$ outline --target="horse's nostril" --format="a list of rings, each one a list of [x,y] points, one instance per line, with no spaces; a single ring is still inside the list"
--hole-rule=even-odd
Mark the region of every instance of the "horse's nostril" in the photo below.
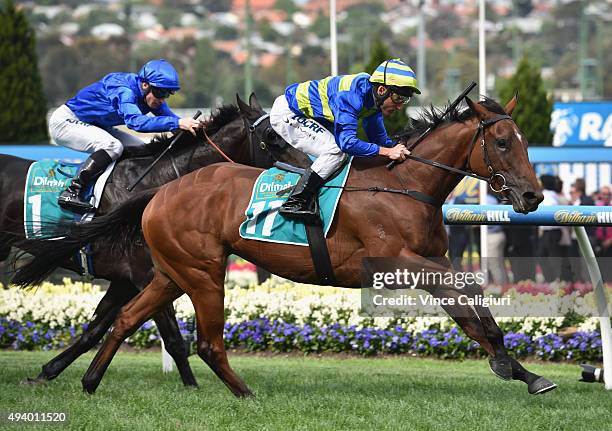
[[[541,201],[538,196],[539,195],[534,192],[530,191],[528,192],[524,192],[523,195],[522,195],[526,202],[533,203],[535,203]]]

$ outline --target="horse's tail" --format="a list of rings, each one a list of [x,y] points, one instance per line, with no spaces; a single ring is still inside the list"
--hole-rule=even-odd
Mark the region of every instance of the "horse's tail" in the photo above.
[[[140,232],[141,219],[145,208],[158,190],[157,188],[145,191],[124,202],[110,213],[95,218],[89,223],[74,223],[54,226],[52,238],[28,239],[13,241],[12,245],[26,253],[33,255],[31,259],[17,269],[12,279],[11,283],[23,288],[38,285],[51,274],[54,270],[88,244],[95,248],[106,247],[110,253],[118,256],[130,253]]]

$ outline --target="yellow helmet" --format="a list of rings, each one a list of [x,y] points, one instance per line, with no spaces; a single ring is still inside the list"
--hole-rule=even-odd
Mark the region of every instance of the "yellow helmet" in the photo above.
[[[412,69],[409,66],[399,59],[392,59],[385,61],[379,65],[370,77],[370,82],[382,84],[401,95],[410,96],[414,93],[421,94],[420,90],[418,89],[416,75]]]

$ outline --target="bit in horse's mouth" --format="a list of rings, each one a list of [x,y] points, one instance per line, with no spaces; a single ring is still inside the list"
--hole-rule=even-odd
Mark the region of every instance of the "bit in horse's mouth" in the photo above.
[[[530,212],[526,207],[522,199],[520,194],[519,194],[512,188],[509,189],[510,200],[512,204],[514,211],[524,214],[526,214]]]

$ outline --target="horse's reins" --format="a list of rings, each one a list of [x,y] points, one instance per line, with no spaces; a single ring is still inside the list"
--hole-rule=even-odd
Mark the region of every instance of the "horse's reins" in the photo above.
[[[485,139],[485,131],[486,127],[490,126],[502,120],[509,120],[513,121],[511,116],[504,113],[488,119],[480,121],[471,141],[465,170],[452,167],[438,162],[412,155],[408,155],[407,158],[445,170],[466,176],[469,176],[481,180],[486,181],[495,193],[499,193],[508,189],[506,179],[503,174],[495,172],[490,159]],[[480,145],[483,151],[483,158],[490,176],[486,177],[474,173],[470,166],[470,161],[475,144],[480,134],[481,140]],[[493,184],[494,179],[498,177],[502,179],[502,184],[499,189],[496,189]],[[411,151],[415,145],[411,145]]]
[[[505,190],[509,190],[505,177],[500,173],[495,173],[489,156],[485,139],[485,128],[502,120],[513,120],[509,115],[498,115],[492,118],[480,121],[470,143],[470,149],[468,153],[466,170],[456,168],[438,162],[412,155],[407,156],[407,158],[432,166],[455,173],[476,178],[480,180],[486,181],[494,192],[499,193]],[[396,189],[381,187],[325,186],[322,187],[333,188],[342,188],[348,191],[362,191],[394,193],[406,195],[418,200],[434,206],[440,206],[443,202],[425,193],[414,190],[409,190],[406,186],[404,180],[399,172],[395,171],[397,177],[403,189]],[[470,161],[477,139],[481,134],[481,140],[480,145],[483,150],[483,157],[488,170],[491,175],[490,177],[486,177],[476,174],[471,170]],[[496,177],[501,178],[502,184],[499,189],[495,189],[492,182]],[[423,140],[418,138],[410,147],[412,149]],[[392,166],[386,165],[389,169],[402,162],[396,162]]]
[[[203,130],[203,132],[207,142],[223,157],[229,162],[232,163],[236,163],[228,156],[211,140],[207,134],[205,130]]]

